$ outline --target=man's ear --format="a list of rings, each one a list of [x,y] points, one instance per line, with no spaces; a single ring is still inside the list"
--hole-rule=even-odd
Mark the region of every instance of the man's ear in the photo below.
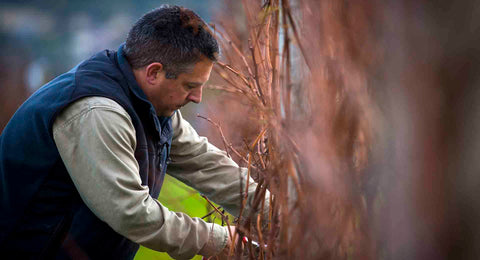
[[[149,64],[146,68],[146,79],[148,83],[153,84],[157,82],[155,81],[158,81],[160,77],[160,75],[163,71],[163,65],[160,63],[156,62]]]

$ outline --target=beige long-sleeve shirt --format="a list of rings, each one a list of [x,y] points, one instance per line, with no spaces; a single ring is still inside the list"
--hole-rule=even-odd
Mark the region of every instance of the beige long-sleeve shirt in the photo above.
[[[187,259],[199,254],[210,256],[218,254],[226,245],[228,238],[227,228],[215,224],[207,223],[198,218],[192,218],[183,213],[171,211],[149,195],[149,188],[141,184],[138,164],[134,156],[136,144],[135,129],[127,112],[115,101],[101,97],[87,97],[75,102],[66,108],[56,119],[53,126],[54,139],[64,163],[82,199],[95,215],[112,227],[115,231],[135,242],[152,249],[169,253],[174,258]],[[239,190],[240,181],[245,188],[246,178],[246,170],[240,167],[223,152],[208,142],[206,138],[200,137],[187,121],[182,118],[181,114],[178,110],[172,117],[172,124],[174,131],[170,156],[172,161],[167,170],[169,174],[197,190],[225,208],[234,215],[238,216],[240,207],[241,197]],[[252,179],[249,179],[249,198],[244,216],[247,216],[256,186]]]

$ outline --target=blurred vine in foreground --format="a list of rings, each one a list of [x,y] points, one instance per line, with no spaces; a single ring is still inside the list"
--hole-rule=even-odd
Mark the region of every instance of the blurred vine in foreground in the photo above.
[[[232,157],[248,168],[251,175],[261,183],[255,202],[258,207],[263,207],[263,190],[268,189],[273,193],[267,227],[261,226],[265,219],[239,220],[240,231],[261,244],[259,255],[251,253],[250,246],[238,247],[233,256],[238,257],[246,251],[247,258],[270,259],[480,259],[480,201],[478,194],[480,183],[479,168],[480,132],[480,39],[478,32],[480,21],[478,1],[375,0],[355,1],[278,0],[262,1],[228,1],[229,7],[219,14],[214,28],[223,46],[223,59],[216,68],[217,78],[213,88],[225,90],[223,101],[210,117],[223,129],[224,142]]]
[[[231,254],[237,257],[243,256],[253,259],[359,259],[372,257],[372,245],[368,227],[367,214],[368,202],[364,189],[364,171],[367,161],[371,136],[372,103],[368,95],[366,71],[375,60],[370,49],[375,47],[367,44],[371,26],[367,17],[373,6],[335,1],[298,0],[292,4],[287,0],[256,1],[245,0],[241,2],[227,1],[229,8],[218,14],[216,23],[212,26],[222,47],[222,58],[215,68],[214,83],[211,88],[223,90],[228,93],[221,109],[215,110],[215,118],[220,118],[223,128],[208,118],[220,131],[225,148],[228,153],[248,169],[248,175],[253,177],[259,184],[254,198],[254,207],[261,211],[269,199],[270,213],[254,219],[237,220],[236,224],[241,237],[245,236],[261,245],[256,250],[250,242],[243,247],[240,238]],[[272,192],[270,198],[265,198],[265,190]],[[224,136],[241,136],[232,140]],[[244,195],[247,187],[240,187]]]

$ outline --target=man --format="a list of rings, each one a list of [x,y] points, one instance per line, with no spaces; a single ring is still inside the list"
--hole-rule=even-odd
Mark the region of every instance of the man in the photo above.
[[[238,216],[241,202],[240,185],[245,188],[246,180],[245,169],[241,169],[221,151],[199,136],[177,109],[190,102],[200,103],[203,89],[219,52],[217,42],[203,21],[191,10],[175,6],[163,6],[144,15],[130,30],[126,43],[116,51],[102,51],[45,85],[35,93],[17,110],[0,137],[0,255],[15,254],[16,258],[65,258],[132,259],[141,244],[155,250],[168,252],[173,258],[190,258],[197,254],[214,257],[226,249],[229,241],[227,228],[179,213],[171,212],[155,199],[159,194],[168,165],[168,173],[196,189]],[[256,185],[250,178],[249,199],[253,198]],[[245,216],[249,215],[251,200],[248,200]]]

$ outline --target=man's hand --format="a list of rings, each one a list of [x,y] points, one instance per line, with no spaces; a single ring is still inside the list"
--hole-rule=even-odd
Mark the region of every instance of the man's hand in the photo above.
[[[237,235],[235,226],[230,226],[229,234],[227,244],[225,247],[214,259],[220,259],[218,260],[228,259],[229,255],[231,250],[230,249],[235,246],[235,242],[237,241],[238,233]]]

